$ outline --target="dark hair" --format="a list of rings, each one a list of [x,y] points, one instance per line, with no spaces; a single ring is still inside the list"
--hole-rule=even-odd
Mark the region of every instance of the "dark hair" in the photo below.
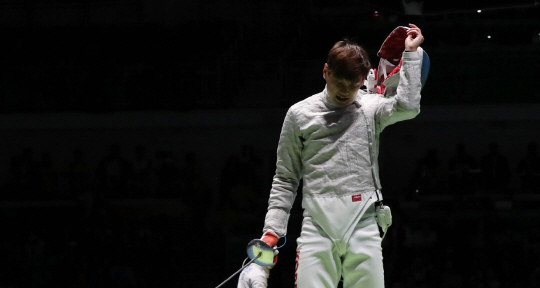
[[[350,39],[345,38],[346,39],[336,42],[328,54],[327,62],[329,71],[333,73],[335,77],[355,81],[361,76],[365,78],[369,72],[371,66],[367,52],[359,45]]]

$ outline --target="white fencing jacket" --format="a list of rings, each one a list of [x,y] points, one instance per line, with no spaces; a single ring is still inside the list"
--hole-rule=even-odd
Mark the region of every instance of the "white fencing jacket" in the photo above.
[[[281,237],[286,234],[289,215],[301,179],[303,178],[303,201],[304,215],[309,215],[334,239],[342,239],[347,237],[366,208],[376,200],[381,188],[378,165],[379,135],[385,127],[396,122],[414,118],[420,111],[420,103],[422,51],[420,47],[417,52],[403,52],[403,60],[396,97],[386,98],[379,94],[370,94],[360,89],[355,100],[349,106],[342,108],[335,107],[330,100],[326,89],[291,106],[285,117],[278,145],[276,171],[273,180],[263,232],[271,230]]]

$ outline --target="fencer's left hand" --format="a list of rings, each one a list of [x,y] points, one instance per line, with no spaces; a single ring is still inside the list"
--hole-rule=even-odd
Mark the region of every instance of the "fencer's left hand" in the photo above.
[[[419,46],[423,43],[424,39],[420,28],[413,24],[409,24],[410,28],[407,32],[407,37],[405,40],[405,51],[416,51]]]

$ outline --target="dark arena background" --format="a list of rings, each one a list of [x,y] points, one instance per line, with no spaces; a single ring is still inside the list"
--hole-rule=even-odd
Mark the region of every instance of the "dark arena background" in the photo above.
[[[537,149],[540,138],[540,10],[538,2],[527,1],[301,0],[297,1],[197,0],[0,0],[0,127],[0,287],[215,287],[241,267],[248,241],[261,236],[275,164],[277,143],[284,115],[290,105],[324,89],[322,71],[329,48],[342,37],[353,37],[369,51],[373,66],[378,64],[377,50],[394,27],[417,23],[426,38],[423,47],[431,58],[431,70],[422,97],[422,110],[417,118],[387,127],[381,138],[380,166],[385,203],[392,208],[394,222],[383,242],[386,287],[513,288],[540,287],[540,160]],[[269,280],[269,287],[294,287],[295,247],[302,219],[299,193],[289,221],[288,241]],[[236,287],[236,277],[223,287]]]

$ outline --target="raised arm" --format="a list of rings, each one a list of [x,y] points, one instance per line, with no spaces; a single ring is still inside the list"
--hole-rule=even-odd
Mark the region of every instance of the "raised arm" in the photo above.
[[[396,122],[414,118],[420,111],[421,70],[422,66],[423,51],[420,47],[424,40],[420,28],[413,24],[409,24],[410,27],[407,32],[407,37],[405,40],[405,50],[402,56],[402,65],[399,73],[399,83],[397,89],[397,93],[395,97],[383,99],[380,106],[377,114],[381,124],[381,131],[385,127]]]

